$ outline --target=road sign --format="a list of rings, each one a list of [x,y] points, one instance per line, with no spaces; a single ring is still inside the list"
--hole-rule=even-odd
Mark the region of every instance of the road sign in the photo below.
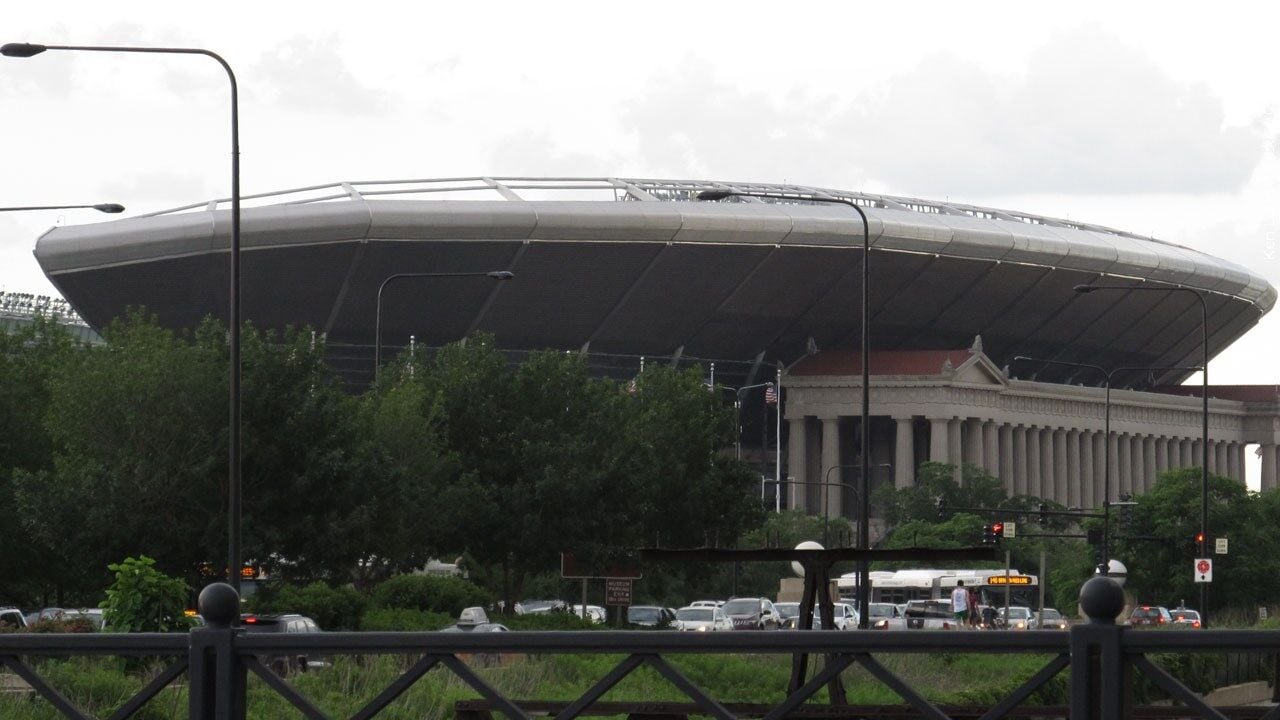
[[[1228,554],[1228,538],[1217,538],[1215,541],[1215,554],[1222,555]]]
[[[1213,563],[1212,559],[1206,558],[1202,558],[1194,560],[1193,573],[1194,581],[1198,583],[1205,583],[1212,582],[1213,567]]]
[[[613,606],[630,606],[632,602],[632,581],[628,579],[609,578],[605,580],[605,595],[606,605]]]
[[[561,571],[563,579],[595,579],[618,578],[641,579],[642,575],[637,559],[629,553],[602,561],[593,561],[580,559],[571,551],[561,552]]]
[[[1016,537],[1016,522],[1005,522],[1003,525],[1003,537],[1012,539]]]

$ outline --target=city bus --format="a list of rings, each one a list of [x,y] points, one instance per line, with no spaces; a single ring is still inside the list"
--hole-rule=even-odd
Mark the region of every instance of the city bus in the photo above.
[[[871,587],[871,602],[904,604],[911,600],[944,600],[949,598],[958,581],[963,581],[965,587],[975,589],[979,597],[979,604],[997,606],[1006,605],[1006,590],[1009,597],[1008,604],[1014,606],[1037,607],[1039,599],[1039,578],[1035,575],[1024,574],[1016,569],[1010,569],[1007,574],[1001,569],[907,569],[895,571],[874,571],[870,573]],[[853,600],[857,597],[858,574],[854,572],[842,575],[837,581],[841,598]]]

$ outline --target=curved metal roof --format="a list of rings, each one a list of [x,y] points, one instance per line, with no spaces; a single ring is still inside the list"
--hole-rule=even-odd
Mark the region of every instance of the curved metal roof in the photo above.
[[[396,283],[384,295],[384,343],[440,345],[477,329],[496,333],[500,344],[511,349],[586,348],[593,353],[789,363],[815,348],[857,348],[862,222],[850,209],[808,198],[844,198],[866,209],[872,236],[872,343],[874,349],[940,349],[966,347],[980,334],[988,355],[1001,365],[1016,354],[1116,365],[1189,365],[1198,363],[1201,316],[1189,293],[1073,293],[1079,283],[1160,284],[1205,290],[1210,309],[1211,351],[1215,354],[1253,326],[1275,303],[1276,291],[1258,273],[1189,248],[1104,227],[1004,210],[791,185],[606,178],[476,178],[338,183],[245,197],[242,215],[242,294],[245,317],[266,326],[309,325],[327,332],[331,343],[372,346],[377,287],[391,273],[512,269],[518,279],[500,285],[483,278]],[[53,228],[39,239],[34,253],[48,276],[89,322],[98,328],[130,306],[145,306],[169,325],[189,326],[207,314],[225,314],[230,217],[226,199],[111,222]],[[694,201],[701,190],[782,193],[794,200],[738,198],[712,203]],[[1040,379],[1073,380],[1076,372],[1044,366]],[[1178,374],[1130,379],[1129,384],[1176,381]]]

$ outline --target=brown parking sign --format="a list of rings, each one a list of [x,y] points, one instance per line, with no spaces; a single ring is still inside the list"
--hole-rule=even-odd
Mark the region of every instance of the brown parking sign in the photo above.
[[[613,606],[630,606],[632,602],[632,581],[628,579],[607,578],[605,581],[605,595],[606,605]]]

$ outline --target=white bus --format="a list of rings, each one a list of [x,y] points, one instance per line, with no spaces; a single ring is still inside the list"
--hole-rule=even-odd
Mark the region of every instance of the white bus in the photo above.
[[[1034,607],[1038,604],[1039,584],[1037,576],[1024,574],[1015,569],[1010,569],[1007,576],[1002,569],[909,569],[894,571],[874,571],[870,573],[872,602],[903,604],[910,600],[947,599],[959,580],[964,582],[964,586],[978,591],[980,605],[1004,606],[1006,589],[1009,593],[1009,604]],[[858,573],[843,574],[837,581],[841,598],[852,599],[857,597]]]

